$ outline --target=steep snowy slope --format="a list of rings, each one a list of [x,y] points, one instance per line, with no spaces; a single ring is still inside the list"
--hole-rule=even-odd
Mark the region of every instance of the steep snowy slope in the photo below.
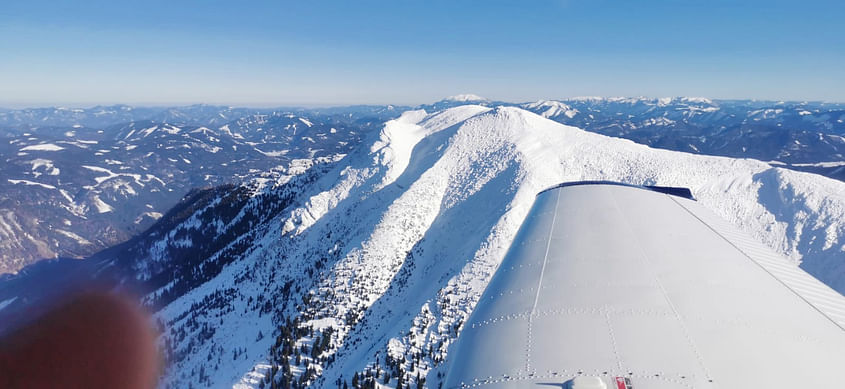
[[[410,111],[385,125],[378,138],[336,163],[336,167],[318,175],[308,168],[292,192],[289,177],[263,184],[256,193],[269,198],[276,191],[284,193],[285,209],[272,219],[256,219],[248,238],[227,236],[228,247],[240,247],[234,254],[222,250],[211,257],[229,256],[221,270],[196,288],[174,294],[166,284],[146,297],[153,304],[166,294],[174,300],[156,313],[166,329],[163,341],[171,363],[163,384],[170,387],[205,386],[262,386],[271,379],[282,385],[332,387],[343,380],[395,385],[400,378],[405,385],[424,379],[427,387],[438,387],[449,348],[511,242],[538,191],[566,180],[602,180],[689,187],[701,203],[793,260],[841,292],[845,290],[845,184],[824,177],[774,168],[759,161],[703,156],[653,149],[625,140],[588,133],[517,108],[466,105],[439,112]],[[179,261],[167,247],[185,247],[183,231],[207,227],[190,217],[134,261]],[[255,214],[262,202],[246,201],[240,214]],[[193,267],[179,271],[203,274],[204,261]],[[214,200],[201,213],[214,215]]]

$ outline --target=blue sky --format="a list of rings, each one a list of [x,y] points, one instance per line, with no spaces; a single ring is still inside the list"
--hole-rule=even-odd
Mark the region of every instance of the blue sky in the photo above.
[[[8,1],[0,9],[0,106],[74,105],[83,106],[101,103],[156,104],[204,103],[259,106],[370,103],[412,104],[430,102],[451,94],[474,93],[495,99],[519,101],[589,95],[608,96],[700,96],[726,98],[845,101],[845,3],[802,1],[630,1],[588,0],[522,1],[220,1],[201,0],[169,1]]]

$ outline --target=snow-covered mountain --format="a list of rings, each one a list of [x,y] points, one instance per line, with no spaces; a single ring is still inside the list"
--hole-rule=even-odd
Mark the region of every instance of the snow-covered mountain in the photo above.
[[[171,122],[144,120],[93,128],[76,125],[65,127],[28,127],[0,142],[0,158],[3,162],[0,172],[0,273],[13,272],[36,260],[60,257],[84,257],[126,240],[148,228],[192,189],[240,182],[298,158],[316,158],[347,152],[359,142],[362,133],[378,127],[371,122],[357,123],[360,115],[349,118],[288,112],[270,112],[236,117],[216,126],[192,125],[176,125]],[[190,122],[209,122],[213,120],[201,115],[185,119]],[[172,109],[165,112],[174,121],[182,110]],[[216,120],[223,117],[219,110],[211,110],[217,113]]]
[[[86,256],[143,231],[193,188],[211,186],[229,182],[236,183],[296,158],[323,157],[353,149],[362,135],[378,129],[382,123],[411,108],[388,105],[334,107],[314,109],[256,109],[206,105],[178,107],[135,107],[119,105],[87,108],[38,108],[0,111],[0,157],[4,162],[0,175],[0,273],[13,271],[42,258]],[[559,122],[602,134],[626,138],[654,147],[703,154],[759,159],[780,167],[817,173],[845,181],[845,106],[839,104],[804,102],[727,101],[702,98],[609,98],[591,97],[540,101],[522,104],[492,101],[477,95],[462,94],[416,108],[434,112],[471,103],[486,106],[517,106]]]
[[[449,96],[443,99],[445,101],[461,102],[465,103],[474,102],[485,102],[490,101],[483,97],[473,94],[459,94],[457,95]]]
[[[418,109],[424,109],[430,112],[438,111],[467,104],[471,104],[487,106],[500,105],[514,105],[511,103],[500,101],[493,101],[483,97],[473,94],[459,94],[457,95],[449,96],[431,104],[424,104],[415,108]]]
[[[376,382],[392,387],[424,381],[427,387],[438,388],[451,345],[500,261],[539,191],[556,183],[578,180],[610,180],[630,183],[689,187],[699,202],[787,257],[842,293],[845,289],[845,183],[820,176],[775,167],[756,160],[706,156],[662,150],[569,127],[520,108],[464,105],[436,112],[409,111],[386,124],[345,157],[296,160],[283,169],[240,185],[195,192],[138,238],[90,258],[91,273],[111,275],[146,291],[144,298],[165,330],[161,341],[169,359],[163,387],[213,386],[266,387],[268,380],[295,386],[334,387],[340,382]],[[36,287],[23,274],[0,288],[1,314],[15,311],[27,299],[21,294]]]
[[[580,111],[560,101],[541,100],[536,102],[523,104],[523,108],[539,114],[544,117],[553,119],[558,118],[565,117],[570,119],[577,115]]]
[[[268,110],[198,104],[189,106],[173,107],[136,107],[125,105],[97,106],[86,108],[53,107],[39,108],[31,108],[11,110],[0,110],[0,134],[20,134],[21,130],[31,132],[39,129],[54,127],[73,127],[102,128],[116,124],[148,120],[152,121],[169,123],[179,126],[201,126],[216,127],[242,116],[261,113],[268,113]]]
[[[795,170],[810,171],[845,181],[845,169],[829,163],[845,160],[845,104],[810,102],[776,102],[745,100],[716,100],[688,97],[666,98],[610,98],[590,97],[559,100],[543,100],[519,106],[556,121],[606,135],[626,138],[654,147],[700,154],[729,156],[739,158],[753,158],[777,163]]]

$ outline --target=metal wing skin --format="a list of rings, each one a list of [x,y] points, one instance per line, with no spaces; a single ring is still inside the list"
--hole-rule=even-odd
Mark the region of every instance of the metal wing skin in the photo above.
[[[659,389],[692,388],[845,388],[845,298],[725,222],[693,200],[636,187],[593,183],[586,185],[562,185],[540,193],[507,254],[464,327],[452,353],[445,388],[564,388]]]

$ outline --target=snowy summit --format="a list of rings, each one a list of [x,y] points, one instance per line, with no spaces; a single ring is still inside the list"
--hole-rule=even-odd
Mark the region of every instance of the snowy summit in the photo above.
[[[489,99],[473,94],[459,94],[444,98],[443,101],[462,102],[470,102],[489,101]]]

